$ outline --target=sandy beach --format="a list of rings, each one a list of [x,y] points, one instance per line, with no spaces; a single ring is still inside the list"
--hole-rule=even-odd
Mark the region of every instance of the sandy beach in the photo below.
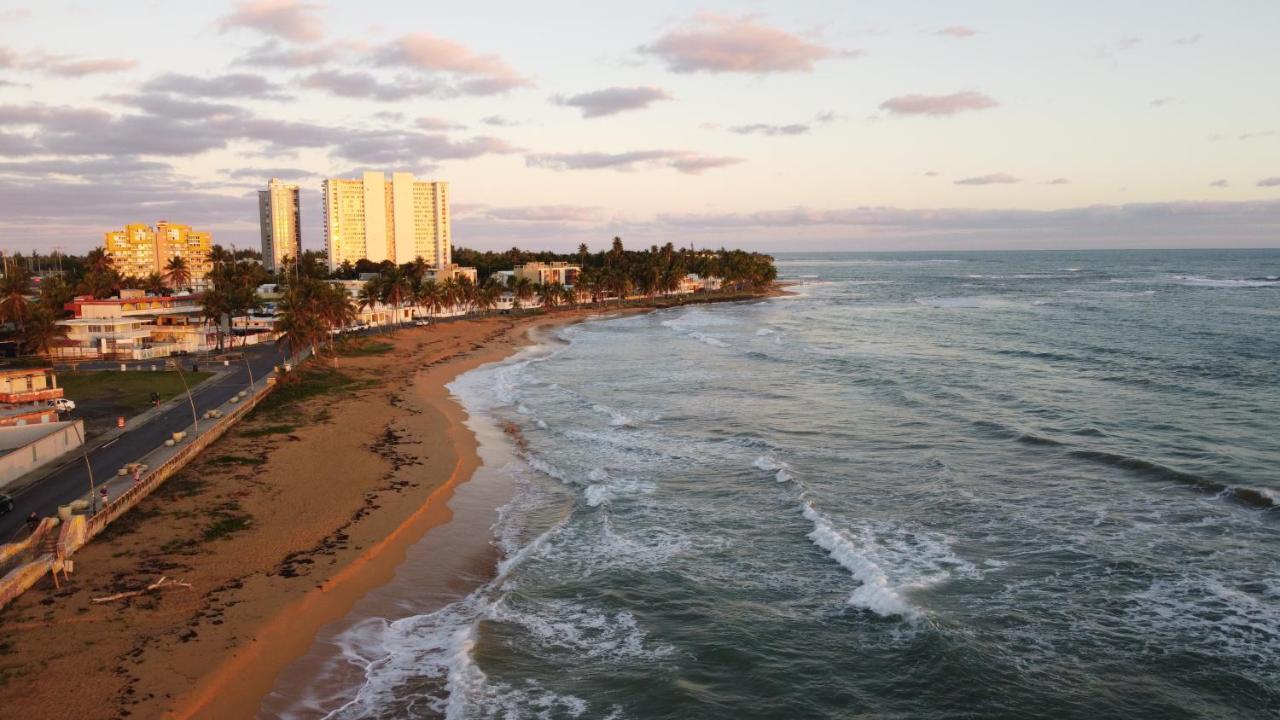
[[[575,321],[589,314],[586,310],[516,319],[497,317],[408,329],[367,342],[377,351],[339,358],[338,384],[327,392],[263,408],[76,557],[76,572],[60,591],[42,583],[0,615],[0,703],[7,716],[36,718],[193,717],[252,717],[283,667],[307,651],[319,627],[342,617],[367,590],[387,581],[411,544],[451,516],[446,501],[478,464],[475,438],[463,424],[464,414],[443,386],[461,373],[513,353],[533,326]],[[116,602],[95,605],[91,599],[143,586],[163,576],[191,583],[192,590],[176,589]]]

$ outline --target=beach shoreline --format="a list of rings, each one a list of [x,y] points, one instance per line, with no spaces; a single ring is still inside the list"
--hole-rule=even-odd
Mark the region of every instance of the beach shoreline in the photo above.
[[[378,384],[340,399],[309,399],[301,411],[320,419],[258,441],[269,419],[252,420],[209,449],[173,486],[196,488],[147,499],[120,531],[88,546],[77,557],[77,575],[57,594],[41,585],[0,616],[0,628],[12,638],[0,656],[0,702],[27,717],[248,717],[256,715],[284,669],[307,654],[323,626],[345,617],[361,597],[391,580],[410,547],[453,517],[448,502],[480,465],[478,441],[446,385],[467,371],[505,359],[538,340],[533,334],[591,318],[653,311],[655,307],[579,308],[523,317],[496,316],[408,329],[372,341],[393,346],[386,354],[341,358],[339,370]],[[197,551],[172,523],[146,520],[167,513],[183,519],[228,498],[249,511],[242,537],[206,543]],[[154,580],[161,573],[191,581],[193,591],[99,605],[90,600],[120,586]],[[222,462],[229,458],[254,459],[249,474],[231,472]],[[495,553],[485,527],[481,552]],[[274,521],[283,506],[291,524]]]

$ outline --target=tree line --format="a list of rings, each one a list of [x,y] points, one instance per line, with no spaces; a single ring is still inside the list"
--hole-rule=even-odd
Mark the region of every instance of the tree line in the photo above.
[[[676,292],[688,273],[722,280],[724,293],[760,292],[777,278],[772,256],[739,250],[676,248],[671,244],[629,251],[616,236],[607,249],[592,253],[584,243],[575,253],[533,252],[515,248],[501,252],[454,249],[454,265],[477,268],[479,283],[461,275],[434,281],[431,268],[421,259],[399,266],[391,262],[375,263],[365,260],[329,271],[323,253],[305,250],[297,259],[285,258],[275,274],[266,271],[253,251],[229,252],[215,244],[211,256],[213,267],[201,296],[202,316],[217,328],[219,348],[223,347],[223,318],[243,316],[262,307],[258,286],[274,281],[282,287],[277,309],[280,330],[294,348],[315,347],[332,339],[335,330],[351,325],[361,309],[380,304],[394,308],[417,305],[436,315],[451,309],[467,314],[493,312],[505,291],[513,294],[514,308],[544,308],[612,299],[621,302],[638,295],[648,298]],[[0,281],[0,318],[25,352],[46,355],[67,330],[56,322],[68,315],[65,306],[76,296],[111,298],[124,289],[140,289],[154,295],[168,295],[193,283],[190,269],[180,257],[169,260],[164,271],[142,278],[122,276],[104,249],[96,248],[82,257],[64,256],[28,261],[25,265],[62,268],[36,281],[26,266],[10,260]],[[517,277],[509,286],[500,282],[498,272],[532,262],[566,262],[582,268],[572,288],[558,283],[539,284]],[[330,279],[353,279],[371,275],[354,298]]]

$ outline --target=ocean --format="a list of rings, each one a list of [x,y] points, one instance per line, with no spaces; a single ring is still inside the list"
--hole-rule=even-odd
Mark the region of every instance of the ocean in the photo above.
[[[513,489],[492,531],[501,558],[480,588],[440,606],[417,599],[402,567],[397,612],[352,622],[334,639],[343,673],[321,680],[300,716],[344,718],[1089,718],[1273,718],[1280,715],[1280,301],[1280,251],[1111,251],[779,255],[780,278],[797,282],[789,297],[598,319],[566,328],[509,360],[462,375],[450,388],[504,452],[489,472]]]

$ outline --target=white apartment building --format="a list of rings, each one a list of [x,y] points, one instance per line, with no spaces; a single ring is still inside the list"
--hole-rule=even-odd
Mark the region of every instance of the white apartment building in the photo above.
[[[298,259],[301,246],[300,205],[300,191],[298,185],[288,184],[274,178],[269,181],[267,189],[259,192],[260,225],[263,263],[266,270],[274,272],[280,267],[284,258]]]
[[[378,262],[388,261],[401,265],[421,258],[432,266],[449,266],[452,259],[448,190],[448,182],[417,181],[410,172],[393,172],[389,181],[382,172],[364,172],[360,179],[329,179],[324,181],[324,212],[326,243],[330,270],[334,270],[345,262],[354,263],[362,259]]]

